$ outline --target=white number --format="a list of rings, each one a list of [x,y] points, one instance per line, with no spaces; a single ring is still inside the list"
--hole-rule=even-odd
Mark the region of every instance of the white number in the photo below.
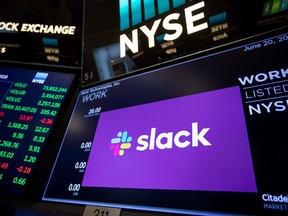
[[[81,149],[90,149],[92,145],[92,142],[85,142],[81,143]]]
[[[75,169],[85,169],[86,167],[86,162],[76,162],[75,165]]]
[[[81,186],[80,184],[75,184],[71,183],[70,185],[69,183],[68,190],[69,191],[73,191],[73,192],[77,191],[78,192],[80,190]]]

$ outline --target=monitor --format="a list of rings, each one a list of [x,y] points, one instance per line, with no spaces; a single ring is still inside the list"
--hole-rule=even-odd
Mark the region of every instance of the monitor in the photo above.
[[[71,87],[76,75],[72,73],[59,72],[59,69],[50,71],[49,68],[43,69],[32,69],[27,66],[21,66],[17,65],[17,67],[0,66],[0,196],[16,198],[21,198],[26,190],[35,169],[44,149],[50,134],[57,119],[61,117],[59,113]],[[44,180],[39,178],[37,183],[34,188]],[[55,145],[55,143],[49,143],[49,145]]]
[[[286,139],[288,99],[288,69],[287,60],[288,36],[287,29],[274,31],[249,38],[161,65],[149,70],[135,72],[102,82],[80,91],[78,98],[51,175],[43,197],[47,201],[95,205],[142,210],[197,215],[230,214],[244,214],[255,215],[288,213],[288,179],[286,171],[288,164]]]

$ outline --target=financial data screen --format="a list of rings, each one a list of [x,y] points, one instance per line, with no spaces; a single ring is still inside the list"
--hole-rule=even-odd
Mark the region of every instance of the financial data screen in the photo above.
[[[0,195],[21,196],[35,167],[58,115],[60,109],[72,83],[75,75],[53,72],[14,68],[0,67]]]

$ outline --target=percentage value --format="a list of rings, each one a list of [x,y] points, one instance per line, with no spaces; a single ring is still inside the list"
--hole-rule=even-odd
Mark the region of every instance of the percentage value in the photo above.
[[[15,177],[13,180],[13,183],[18,185],[22,185],[22,186],[26,184],[26,179],[24,178]]]
[[[41,150],[40,146],[38,146],[30,145],[28,151],[36,153],[40,153],[40,148]]]
[[[9,163],[1,163],[0,161],[0,168],[5,170],[9,167]]]
[[[23,160],[24,162],[31,163],[35,163],[37,158],[33,156],[31,156],[25,155],[24,159]]]
[[[29,174],[31,172],[32,168],[30,167],[25,167],[27,166],[23,167],[25,166],[21,166],[15,169],[19,170],[18,171],[18,172],[26,174]]]
[[[33,139],[34,142],[43,143],[44,143],[46,138],[41,136],[34,136]]]
[[[50,129],[50,128],[38,126],[37,125],[34,131],[40,133],[48,133]]]
[[[12,138],[19,139],[23,139],[24,138],[24,134],[22,133],[20,133],[14,132],[12,136]]]
[[[39,121],[43,124],[45,124],[49,125],[53,124],[53,119],[48,119],[50,118],[46,119],[48,118],[44,118]]]

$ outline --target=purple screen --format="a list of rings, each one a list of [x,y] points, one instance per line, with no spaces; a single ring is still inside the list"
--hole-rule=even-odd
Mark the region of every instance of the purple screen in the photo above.
[[[188,190],[223,191],[234,192],[257,192],[243,110],[239,86],[228,88],[141,105],[101,113],[84,177],[82,186],[97,187],[122,188],[157,189]]]

